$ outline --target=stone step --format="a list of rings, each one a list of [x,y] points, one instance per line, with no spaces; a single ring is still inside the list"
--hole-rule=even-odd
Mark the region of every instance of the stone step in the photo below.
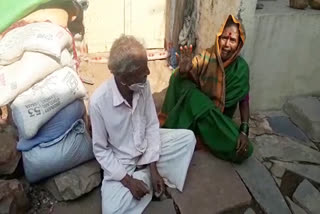
[[[307,213],[314,214],[319,214],[320,212],[320,205],[319,207],[320,201],[320,192],[307,180],[303,180],[299,186],[297,188],[294,194],[293,195],[293,200],[299,205],[304,208],[307,212]]]
[[[320,165],[320,152],[303,145],[297,142],[292,139],[285,137],[273,135],[263,135],[255,138],[255,152],[259,154],[264,160],[279,160],[289,162],[299,162]]]
[[[284,106],[284,110],[290,117],[293,122],[304,131],[311,140],[315,142],[320,142],[320,102],[318,98],[309,96],[310,97],[296,97],[288,100]]]
[[[175,208],[174,207],[174,203],[172,199],[165,199],[167,200],[159,201],[151,201],[151,202],[148,206],[143,213],[144,214],[176,214]]]
[[[230,163],[219,159],[215,157],[210,153],[203,151],[196,151],[191,162],[184,189],[182,193],[174,189],[170,189],[169,192],[182,214],[192,214],[197,213],[206,214],[219,213],[244,206],[249,205],[251,201],[251,197],[246,188]]]
[[[271,214],[292,214],[286,203],[283,197],[274,180],[268,170],[258,160],[252,157],[240,165],[233,164],[238,173],[257,202],[266,213]]]

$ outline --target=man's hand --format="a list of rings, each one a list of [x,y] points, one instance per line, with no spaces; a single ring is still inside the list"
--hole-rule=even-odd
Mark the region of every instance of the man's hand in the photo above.
[[[182,47],[181,45],[180,48],[180,57],[178,53],[176,53],[177,60],[179,65],[179,71],[182,76],[187,76],[189,72],[192,68],[192,45],[190,45],[189,48],[186,46]]]
[[[163,179],[160,175],[157,169],[156,164],[155,162],[150,164],[150,170],[152,182],[153,188],[155,192],[156,197],[160,197],[165,191],[165,185]]]
[[[149,191],[147,186],[143,181],[130,177],[132,176],[126,175],[120,182],[126,187],[128,188],[135,199],[139,200],[147,194],[149,193]]]
[[[240,157],[247,157],[248,153],[248,149],[249,143],[248,136],[244,135],[246,134],[240,133],[237,141],[237,148],[236,146],[237,151],[237,155]]]

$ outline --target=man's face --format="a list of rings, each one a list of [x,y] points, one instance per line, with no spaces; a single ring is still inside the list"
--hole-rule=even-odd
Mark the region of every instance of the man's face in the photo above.
[[[147,59],[146,55],[142,55],[142,56],[138,58],[138,60],[136,64],[138,67],[139,68],[135,71],[131,73],[128,73],[122,76],[121,78],[123,83],[124,83],[128,86],[138,83],[145,83],[147,79],[147,77],[150,73],[147,62],[148,62]]]
[[[222,34],[219,39],[219,43],[221,56],[222,61],[225,61],[229,59],[235,52],[236,51],[239,44],[239,31],[237,27],[235,26],[231,26],[226,28],[225,28]]]

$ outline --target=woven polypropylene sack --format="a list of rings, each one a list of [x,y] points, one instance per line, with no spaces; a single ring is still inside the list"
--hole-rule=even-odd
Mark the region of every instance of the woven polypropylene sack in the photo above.
[[[40,53],[32,52],[25,52],[22,58],[18,61],[14,63],[7,66],[0,67],[0,106],[6,105],[15,99],[16,96],[28,89],[34,84],[41,80],[54,71],[61,68],[60,62],[56,60],[49,56]]]
[[[82,118],[86,110],[82,99],[78,99],[68,105],[61,110],[52,118],[45,124],[40,128],[36,136],[28,140],[20,138],[16,148],[20,151],[27,151],[40,144],[50,141],[54,141],[58,142],[63,137],[65,133],[69,132],[70,128],[74,122]]]
[[[26,25],[22,27],[18,27],[6,33],[4,37],[0,41],[0,65],[7,65],[19,60],[25,51],[30,51],[43,53],[57,58],[60,58],[62,52],[65,48],[70,49],[72,46],[72,36],[67,30],[60,26],[49,22],[39,22]]]
[[[34,85],[34,86],[17,97],[11,105],[13,120],[18,128],[19,136],[25,139],[29,139],[35,136],[40,128],[58,112],[63,108],[73,101],[86,95],[86,90],[77,73],[72,69],[68,67],[65,67],[56,71],[48,76],[40,82]]]

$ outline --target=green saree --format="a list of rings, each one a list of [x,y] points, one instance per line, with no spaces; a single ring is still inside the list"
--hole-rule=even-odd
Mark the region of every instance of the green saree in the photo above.
[[[225,108],[223,112],[215,106],[214,102],[198,88],[196,84],[190,80],[181,77],[178,71],[171,76],[169,86],[161,112],[159,116],[160,122],[163,128],[181,128],[193,130],[196,135],[200,136],[202,140],[216,156],[222,159],[236,162],[240,162],[247,158],[247,157],[238,157],[236,153],[237,139],[239,135],[239,129],[236,124],[232,121],[232,117],[239,101],[243,99],[249,92],[249,69],[247,64],[243,58],[239,56],[229,65],[225,69]],[[249,147],[248,158],[254,150],[250,142]]]

